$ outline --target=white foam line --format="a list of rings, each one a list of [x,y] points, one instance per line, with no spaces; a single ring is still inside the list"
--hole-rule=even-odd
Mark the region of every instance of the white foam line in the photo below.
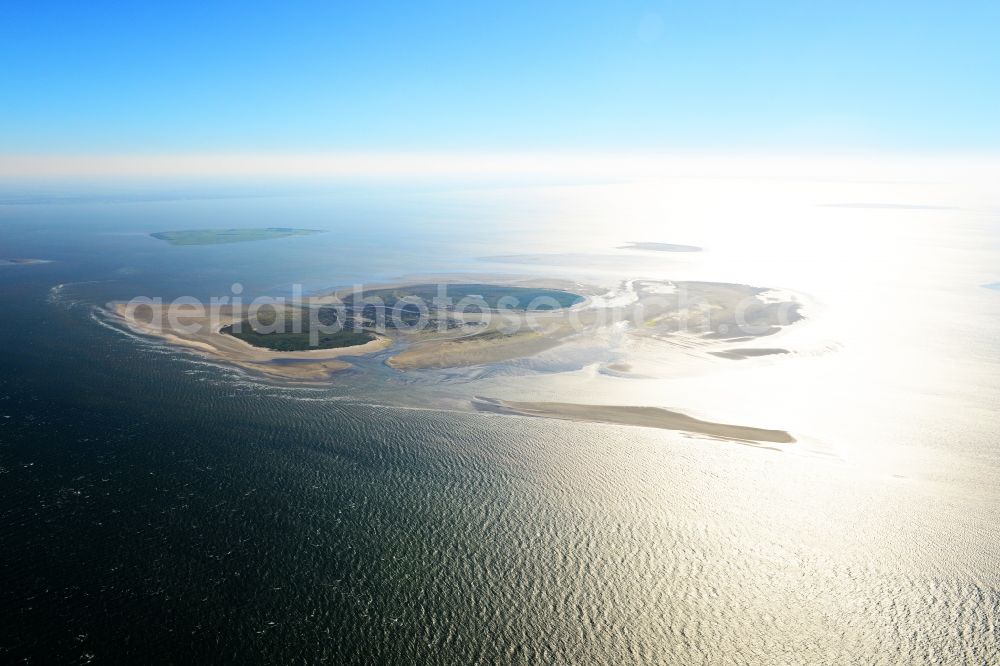
[[[103,309],[93,305],[90,315],[91,319],[104,328],[114,331],[124,336],[147,346],[164,348],[164,344],[156,342],[151,339],[143,337],[139,335],[109,323],[104,317],[107,313]]]

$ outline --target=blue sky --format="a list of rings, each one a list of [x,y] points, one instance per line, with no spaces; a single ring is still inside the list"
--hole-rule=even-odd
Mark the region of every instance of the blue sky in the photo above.
[[[892,150],[997,152],[1000,143],[1000,2],[658,2],[251,3],[199,2],[141,3],[25,2],[5,1],[0,33],[0,154],[230,151],[461,150]]]

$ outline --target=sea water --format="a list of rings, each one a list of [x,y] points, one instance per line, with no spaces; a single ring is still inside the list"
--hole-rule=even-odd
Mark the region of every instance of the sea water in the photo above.
[[[7,195],[0,207],[0,256],[50,259],[53,263],[0,267],[0,659],[44,663],[93,661],[411,663],[993,663],[1000,654],[1000,445],[1000,292],[982,287],[1000,279],[1000,217],[995,203],[962,190],[879,184],[676,181],[598,186],[271,188],[106,188],[68,197],[35,191]],[[765,343],[791,353],[747,362],[681,356],[655,346],[630,351],[650,371],[629,379],[601,373],[601,352],[563,350],[495,367],[399,373],[375,357],[319,386],[274,383],[173,349],[110,325],[100,310],[109,301],[137,297],[226,296],[238,282],[247,297],[288,295],[297,283],[310,293],[361,282],[446,273],[560,277],[613,288],[629,278],[729,281],[789,290],[808,302],[807,318]],[[660,406],[714,420],[790,430],[800,443],[778,451],[650,429],[474,413],[467,402],[474,396]],[[325,234],[228,245],[173,247],[148,235],[156,230],[284,226],[327,230]],[[621,250],[628,241],[692,244],[704,252],[680,254]]]

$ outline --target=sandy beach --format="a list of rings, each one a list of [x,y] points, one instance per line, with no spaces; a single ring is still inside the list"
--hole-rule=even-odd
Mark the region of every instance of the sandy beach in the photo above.
[[[166,316],[167,306],[146,305],[131,310],[125,303],[114,303],[112,309],[112,315],[134,332],[150,336],[203,355],[209,359],[229,363],[248,370],[280,378],[302,380],[326,380],[332,373],[351,367],[343,358],[374,353],[387,347],[392,343],[388,338],[381,336],[365,344],[349,347],[288,352],[271,350],[253,346],[233,336],[222,333],[219,329],[232,324],[242,318],[235,315],[228,306],[223,306],[214,318],[205,313],[191,310],[192,314],[182,314],[183,324],[199,330],[192,332],[186,332],[170,325]],[[165,323],[162,328],[151,323],[159,319]]]

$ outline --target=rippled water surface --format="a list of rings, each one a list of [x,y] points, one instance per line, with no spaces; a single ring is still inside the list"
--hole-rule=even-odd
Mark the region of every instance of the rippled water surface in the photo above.
[[[0,660],[57,663],[132,661],[317,663],[996,663],[1000,656],[1000,416],[1000,292],[982,287],[1000,280],[1000,219],[990,198],[939,186],[679,182],[646,186],[356,190],[285,196],[196,198],[115,196],[60,202],[8,198],[0,208],[0,256],[50,258],[51,264],[0,266],[0,609]],[[810,302],[808,317],[773,340],[793,354],[746,361],[711,360],[644,347],[634,351],[650,377],[625,379],[597,372],[594,350],[567,349],[496,367],[402,374],[370,359],[325,387],[277,385],[117,331],[96,313],[107,301],[137,296],[225,295],[239,281],[249,294],[286,295],[294,282],[313,290],[410,275],[461,272],[553,276],[607,286],[638,278],[731,281],[794,291]],[[776,451],[650,429],[474,413],[467,404],[473,396],[663,406],[705,418],[790,430],[800,444]],[[292,226],[330,230],[323,235],[226,246],[174,247],[148,237],[155,230],[234,226]],[[620,250],[628,242],[690,243],[705,251],[681,254]]]

